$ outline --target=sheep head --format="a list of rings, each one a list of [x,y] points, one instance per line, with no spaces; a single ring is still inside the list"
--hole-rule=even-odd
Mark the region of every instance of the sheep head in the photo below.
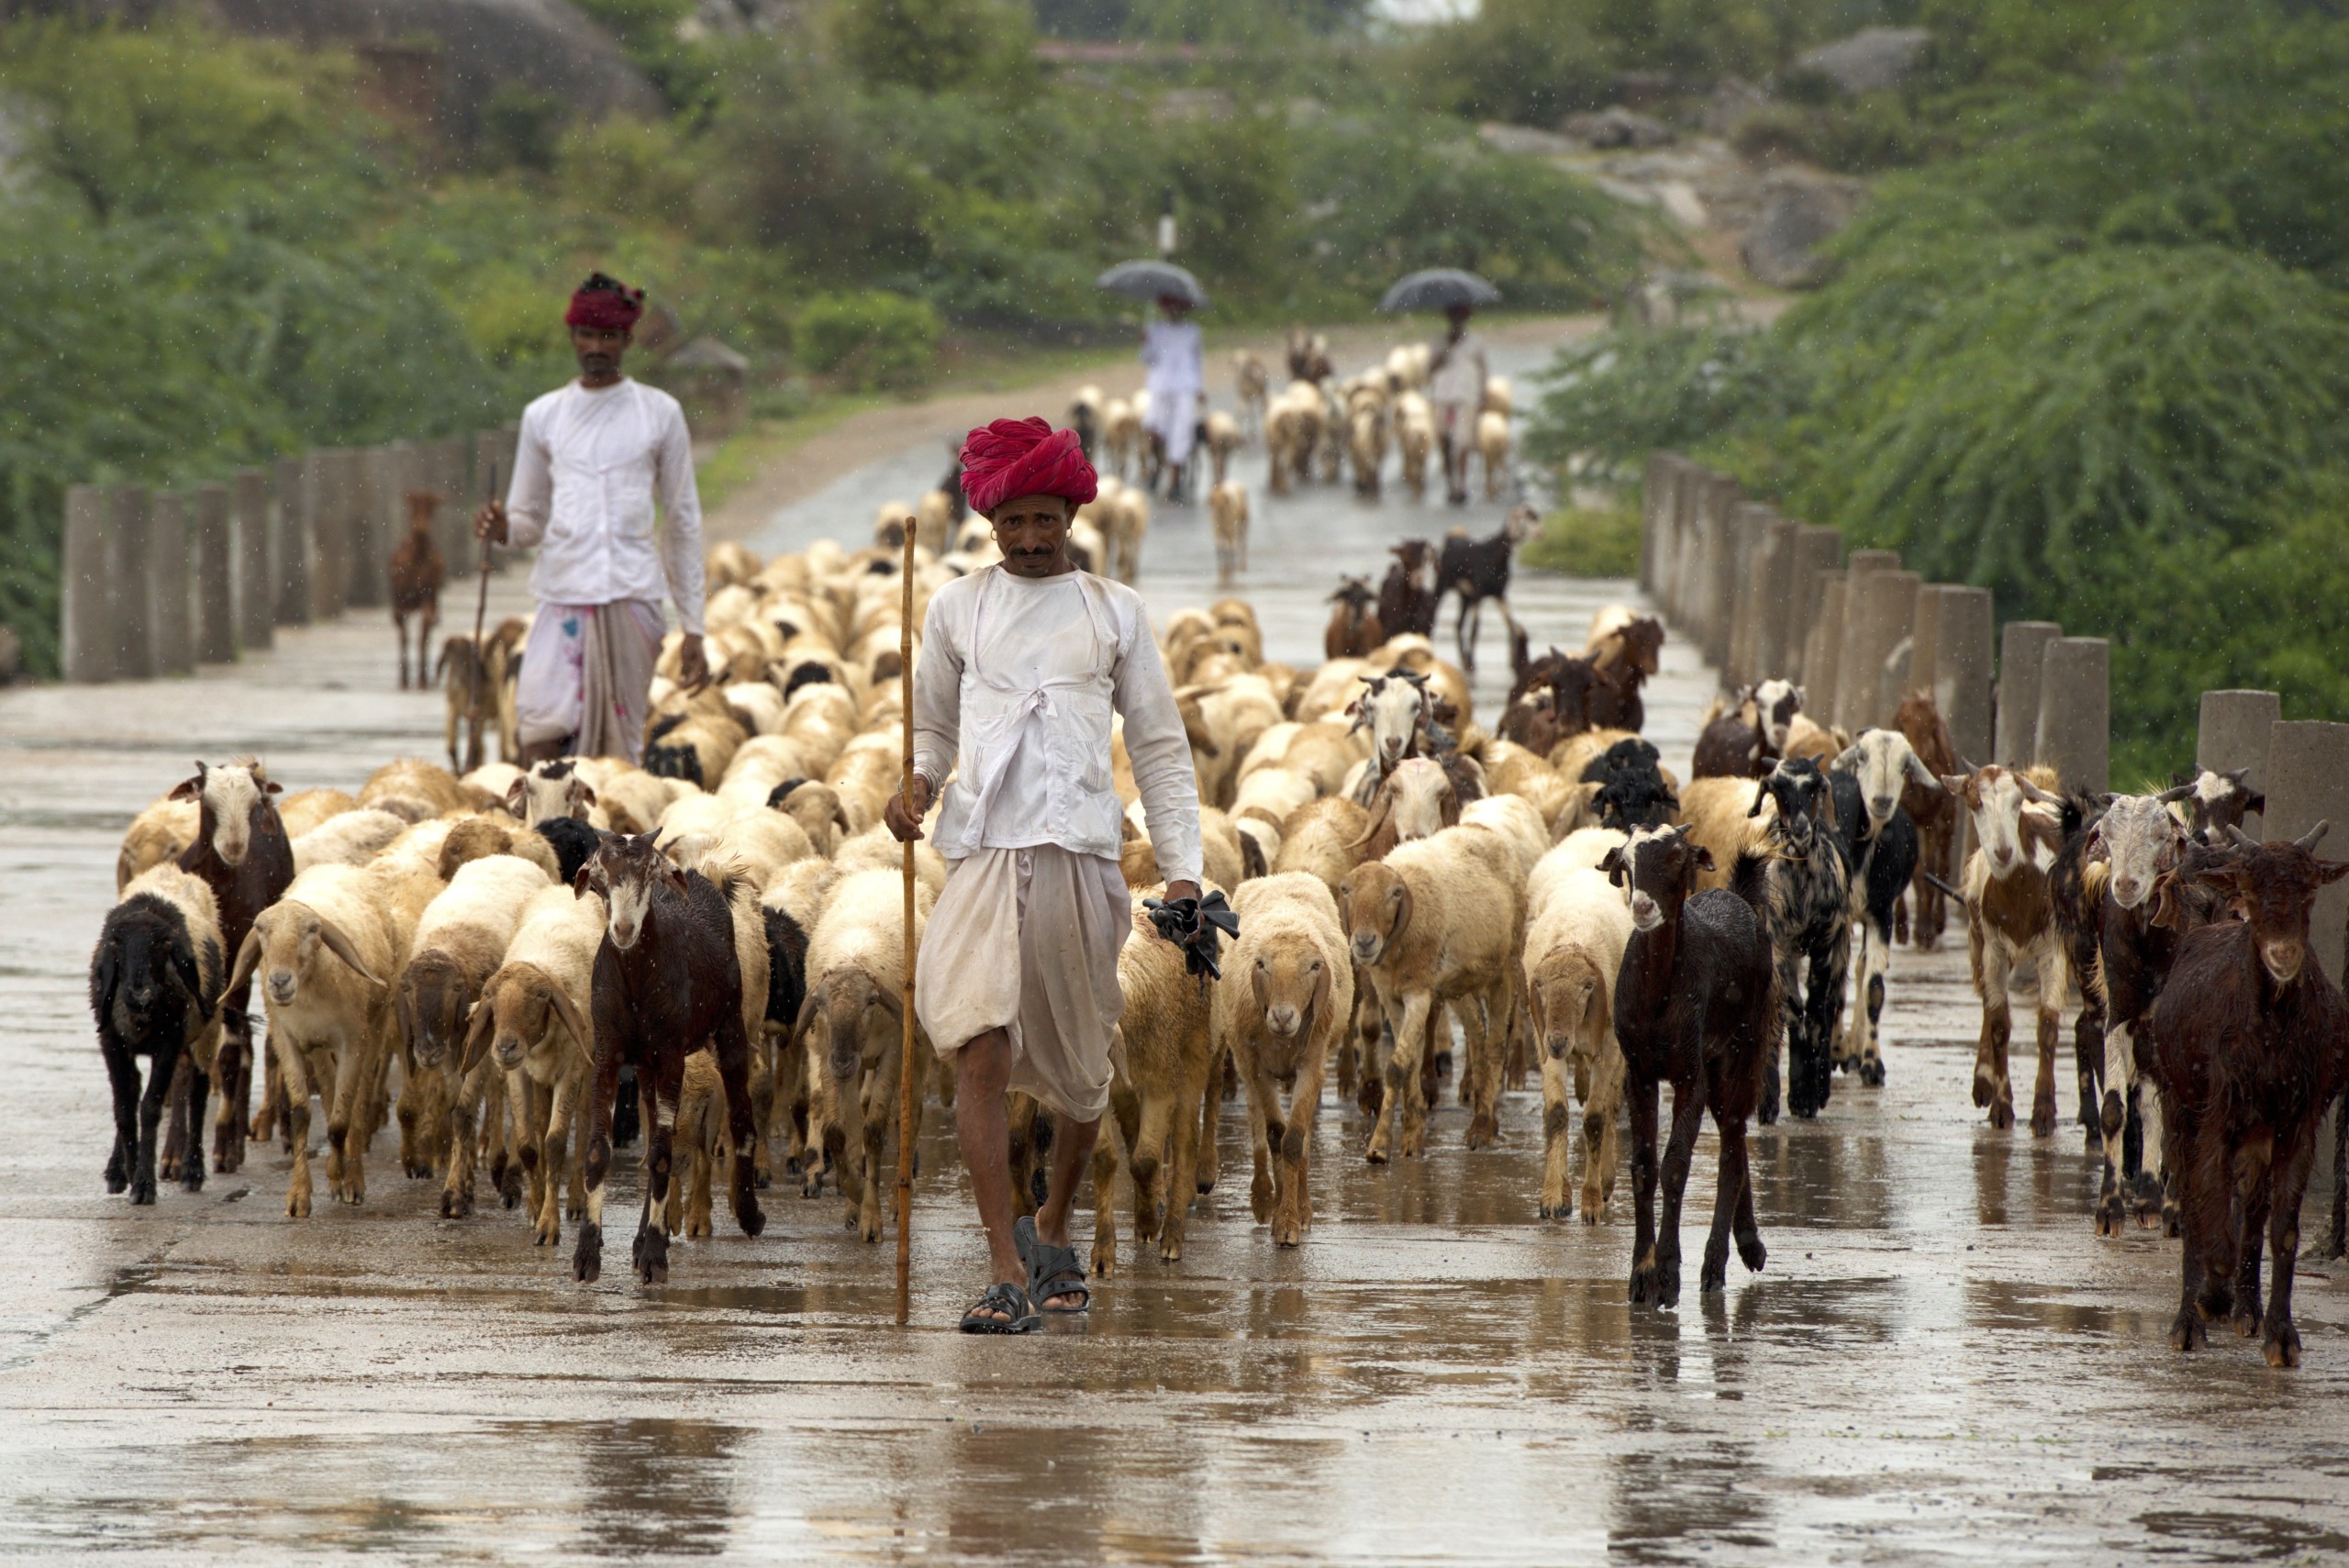
[[[395,1013],[402,1041],[417,1063],[434,1069],[459,1053],[473,1000],[468,977],[451,954],[428,951],[417,956],[402,973],[395,995]]]
[[[462,1071],[470,1074],[486,1052],[494,1054],[500,1071],[519,1069],[531,1051],[545,1041],[557,1022],[562,1025],[582,1060],[593,1070],[593,1031],[562,985],[541,967],[524,960],[504,964],[484,985],[481,998],[473,1008]]]
[[[208,840],[219,860],[230,868],[240,867],[250,849],[252,830],[266,805],[266,796],[281,793],[281,786],[266,778],[262,763],[249,759],[214,767],[197,760],[195,775],[172,789],[169,799],[198,799],[200,809],[199,841]]]
[[[689,888],[686,873],[662,854],[655,835],[613,836],[602,843],[581,869],[573,882],[574,896],[593,892],[602,895],[610,915],[606,936],[615,949],[624,952],[634,949],[651,915],[656,892],[664,886],[683,899]]]
[[[1396,869],[1379,861],[1360,866],[1341,883],[1338,892],[1354,962],[1367,966],[1380,962],[1389,946],[1407,931],[1413,910],[1413,896],[1408,884]]]
[[[335,923],[301,902],[284,900],[259,914],[240,948],[225,995],[239,995],[256,971],[262,974],[264,994],[270,1006],[282,1007],[295,1003],[305,983],[316,980],[318,951],[324,948],[373,986],[386,984],[370,970],[352,940]]]
[[[2250,928],[2264,969],[2278,986],[2292,984],[2306,962],[2310,909],[2321,888],[2349,874],[2349,862],[2321,862],[2313,849],[2330,828],[2328,821],[2320,821],[2298,840],[2261,844],[2234,828],[2229,834],[2242,852],[2236,858],[2203,872],[2203,880],[2221,888]]]
[[[1579,1054],[1578,1047],[1602,1039],[1609,1028],[1606,979],[1589,952],[1579,945],[1564,942],[1542,957],[1528,973],[1528,998],[1537,1046],[1554,1061]]]
[[[902,997],[863,968],[851,965],[833,969],[811,983],[796,1028],[804,1033],[820,1020],[826,1029],[827,1062],[835,1083],[850,1092],[863,1068],[868,1025],[876,1015],[887,1023],[881,1044],[900,1039],[904,1017]]]
[[[1303,940],[1266,941],[1256,954],[1251,974],[1252,993],[1266,1030],[1280,1040],[1309,1039],[1316,1018],[1325,1017],[1330,995],[1331,973],[1319,949]]]
[[[1905,736],[1893,728],[1866,728],[1831,763],[1831,771],[1852,774],[1859,784],[1870,837],[1875,835],[1898,808],[1905,782],[1912,781],[1929,790],[1942,787],[1942,784],[1923,763]]]
[[[1709,850],[1691,841],[1678,826],[1637,828],[1624,845],[1610,849],[1598,866],[1615,885],[1626,888],[1634,928],[1641,933],[1653,932],[1669,922],[1675,924],[1700,873],[1716,869]]]

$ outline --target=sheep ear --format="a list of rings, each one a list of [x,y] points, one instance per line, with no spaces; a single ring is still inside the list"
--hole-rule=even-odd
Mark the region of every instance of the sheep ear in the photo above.
[[[2319,862],[2316,870],[2316,879],[2319,884],[2328,884],[2349,874],[2349,862]]]
[[[200,761],[196,765],[198,770],[197,776],[184,781],[172,789],[166,798],[174,800],[194,798],[200,795],[204,781],[203,776],[205,766]]]
[[[223,991],[223,998],[243,995],[243,987],[248,985],[260,957],[262,939],[257,920],[248,930],[236,956],[228,981]]]
[[[493,1033],[494,1009],[485,995],[471,1006],[468,1030],[463,1048],[460,1076],[470,1075],[478,1066],[486,1050]]]
[[[170,955],[172,967],[178,975],[188,995],[195,1003],[202,1018],[209,1020],[215,1009],[216,1000],[205,992],[193,952],[183,944],[174,941]]]
[[[574,775],[568,789],[566,798],[573,803],[592,807],[597,803],[597,796],[591,787]]]
[[[111,1009],[119,973],[119,956],[117,942],[108,940],[101,942],[97,951],[95,968],[93,975],[95,998],[94,1007],[102,1024]]]
[[[572,884],[575,898],[585,896],[594,887],[593,856],[590,860],[583,864],[573,877]]]
[[[583,1018],[566,990],[559,984],[550,984],[549,998],[592,1074],[596,1067],[595,1033],[588,1020]]]
[[[518,778],[510,786],[505,796],[505,805],[507,811],[518,819],[521,819],[526,810],[527,780]]]
[[[1602,858],[1598,868],[1607,873],[1612,884],[1620,887],[1624,882],[1624,867],[1620,846],[1609,849]]]
[[[264,780],[262,785],[264,793],[268,795],[279,795],[283,793],[283,785],[273,780]]]
[[[1716,862],[1709,849],[1700,845],[1695,848],[1695,864],[1701,870],[1709,872],[1717,869]]]
[[[2246,809],[2252,813],[2265,815],[2266,802],[2264,792],[2252,792],[2247,796]]]
[[[1768,796],[1768,790],[1757,787],[1752,803],[1746,815],[1749,818],[1758,817],[1763,802]]]
[[[386,984],[372,972],[349,937],[335,923],[320,917],[319,932],[322,941],[345,963],[372,984],[382,985]]]

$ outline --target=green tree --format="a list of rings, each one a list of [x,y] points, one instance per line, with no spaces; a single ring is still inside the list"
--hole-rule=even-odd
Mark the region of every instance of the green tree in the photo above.
[[[867,83],[905,85],[930,94],[981,83],[1008,88],[1032,78],[1030,13],[1008,0],[839,0],[832,20],[833,39],[846,61]]]

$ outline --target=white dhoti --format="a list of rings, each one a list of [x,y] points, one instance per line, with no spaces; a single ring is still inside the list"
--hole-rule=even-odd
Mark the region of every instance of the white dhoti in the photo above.
[[[568,740],[572,751],[581,756],[620,756],[634,763],[640,756],[650,689],[664,631],[659,606],[638,599],[596,606],[541,604],[534,617],[517,684],[516,709],[519,739],[526,744]]]
[[[951,863],[949,880],[930,916],[921,942],[916,981],[916,1015],[942,1059],[950,1060],[967,1041],[995,1028],[1007,1029],[1013,1052],[1009,1088],[1031,1094],[1050,1110],[1082,1122],[1096,1120],[1108,1106],[1112,1031],[1124,1009],[1116,961],[1133,923],[1130,897],[1117,862],[1046,844],[1022,848],[984,848]]]

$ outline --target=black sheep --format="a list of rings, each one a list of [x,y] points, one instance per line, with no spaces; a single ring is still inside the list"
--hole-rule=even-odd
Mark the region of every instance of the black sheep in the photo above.
[[[566,884],[573,882],[580,870],[609,834],[580,819],[565,817],[543,819],[535,825],[534,830],[548,840],[557,858],[562,878]]]
[[[90,1001],[113,1094],[117,1138],[104,1174],[110,1194],[129,1190],[137,1206],[155,1203],[158,1129],[165,1100],[184,1051],[191,1053],[211,1019],[223,978],[223,958],[217,926],[170,897],[134,884],[131,895],[109,912],[92,956]],[[197,1153],[186,1161],[184,1183],[193,1190],[202,1185],[203,1161]],[[142,1092],[136,1057],[149,1057],[149,1074]]]
[[[1606,753],[1584,768],[1581,782],[1601,785],[1591,804],[1603,825],[1625,832],[1665,824],[1679,808],[1678,797],[1662,775],[1659,751],[1646,740],[1631,737],[1615,743]]]

